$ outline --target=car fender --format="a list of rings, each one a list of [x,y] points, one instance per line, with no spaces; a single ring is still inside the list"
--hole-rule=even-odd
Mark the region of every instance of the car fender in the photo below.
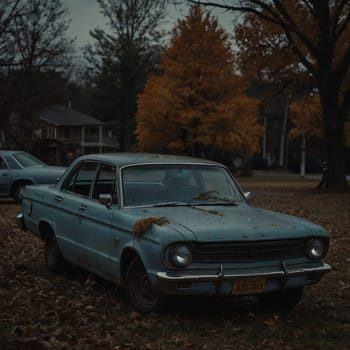
[[[141,261],[145,268],[151,280],[153,279],[153,277],[162,265],[162,248],[160,244],[156,241],[151,238],[145,237],[141,239],[136,239],[134,238],[128,241],[123,247],[121,251],[120,258],[120,262],[119,275],[122,281],[124,281],[127,268],[133,259],[134,257],[138,257]],[[153,250],[152,254],[148,253]]]
[[[36,183],[34,179],[26,177],[22,177],[24,178],[18,178],[12,179],[11,178],[12,182],[10,182],[10,194],[13,194],[15,189],[17,185],[17,184],[21,183],[27,185],[35,185]]]
[[[123,284],[126,278],[126,274],[128,267],[134,258],[138,257],[142,262],[142,259],[139,254],[135,249],[132,244],[126,244],[122,250],[121,254],[119,270],[118,277],[120,283]]]
[[[38,224],[38,229],[40,236],[40,238],[44,241],[46,240],[48,232],[48,230],[51,230],[54,235],[53,223],[46,219],[43,220],[40,220]]]

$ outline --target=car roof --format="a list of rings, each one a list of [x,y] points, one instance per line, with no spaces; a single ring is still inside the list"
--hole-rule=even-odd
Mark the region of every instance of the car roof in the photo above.
[[[26,153],[25,151],[19,150],[1,150],[0,148],[0,154],[5,156],[9,156],[16,153]]]
[[[180,163],[191,164],[221,165],[221,164],[213,161],[191,157],[183,156],[162,154],[142,153],[108,153],[104,154],[92,154],[83,156],[77,159],[81,160],[95,160],[107,162],[112,163],[120,167],[124,166],[142,164],[170,164],[176,164]]]

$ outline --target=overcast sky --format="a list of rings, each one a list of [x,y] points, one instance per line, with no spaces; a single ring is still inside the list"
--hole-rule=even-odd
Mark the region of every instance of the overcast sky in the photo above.
[[[107,29],[106,20],[100,13],[100,9],[97,0],[62,0],[62,3],[68,8],[71,21],[71,23],[68,35],[77,38],[76,43],[79,48],[87,44],[91,40],[90,38],[89,31],[96,28]],[[169,23],[169,28],[172,28],[178,18],[181,18],[188,14],[186,10],[178,6],[176,7],[169,7],[167,19]],[[232,14],[226,14],[218,13],[220,22],[227,30],[231,30],[232,26],[231,22]]]
[[[69,12],[69,17],[71,20],[70,28],[68,32],[69,36],[77,38],[76,42],[78,47],[83,46],[89,42],[90,38],[89,31],[97,27],[105,29],[106,28],[105,21],[103,17],[99,12],[99,8],[98,4],[96,0],[62,0],[62,3],[68,8]]]
[[[107,29],[106,20],[100,13],[100,9],[97,0],[62,0],[62,3],[69,9],[69,17],[71,20],[70,28],[68,32],[69,36],[77,37],[76,43],[78,47],[84,46],[91,40],[90,38],[89,31],[96,28]],[[177,18],[184,16],[186,13],[179,7],[171,7],[169,11],[167,20],[169,21],[169,28],[173,27],[170,23],[175,23]]]

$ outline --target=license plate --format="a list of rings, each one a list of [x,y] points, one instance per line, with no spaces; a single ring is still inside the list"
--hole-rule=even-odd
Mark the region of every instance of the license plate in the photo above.
[[[257,294],[263,292],[265,284],[265,277],[248,277],[250,278],[246,278],[238,279],[233,281],[233,286],[232,293],[235,295],[253,294]]]

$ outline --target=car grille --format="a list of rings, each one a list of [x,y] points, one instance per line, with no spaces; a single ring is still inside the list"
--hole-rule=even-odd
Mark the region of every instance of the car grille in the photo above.
[[[197,243],[192,245],[193,262],[205,263],[206,262],[251,262],[265,260],[270,260],[290,258],[305,256],[304,250],[305,244],[305,239],[290,239],[286,240],[257,241],[247,242],[237,242],[215,243]]]

